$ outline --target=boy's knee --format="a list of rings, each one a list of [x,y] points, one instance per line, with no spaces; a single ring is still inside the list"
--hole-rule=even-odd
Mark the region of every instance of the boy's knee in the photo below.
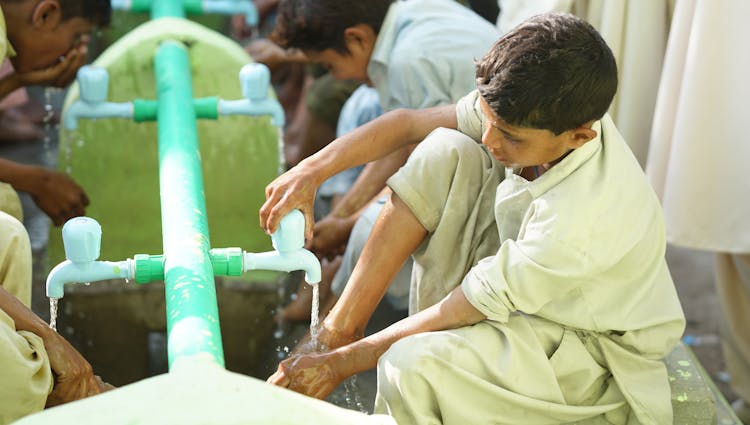
[[[427,150],[431,156],[438,158],[442,156],[477,157],[481,157],[482,145],[463,133],[456,130],[444,128],[437,128],[428,135],[416,148],[415,152],[422,150]]]
[[[28,235],[24,226],[18,219],[7,213],[0,211],[0,251],[5,247],[9,246],[12,244],[17,248],[22,248],[29,245],[28,240]]]
[[[410,336],[402,339],[393,344],[380,358],[378,362],[378,370],[385,372],[387,376],[395,377],[395,376],[412,378],[417,377],[426,378],[430,371],[436,370],[435,366],[440,367],[437,363],[441,361],[441,350],[449,343],[441,333],[430,333]],[[398,373],[388,373],[390,371]]]

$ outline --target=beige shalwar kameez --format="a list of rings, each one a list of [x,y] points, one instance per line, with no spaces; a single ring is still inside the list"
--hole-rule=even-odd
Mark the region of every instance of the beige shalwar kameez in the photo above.
[[[42,410],[53,384],[53,378],[47,354],[41,338],[30,332],[16,330],[14,319],[0,309],[0,425],[4,425],[26,415]],[[0,184],[0,286],[19,299],[28,307],[31,299],[31,251],[27,232],[19,220],[3,211],[7,209],[18,211],[20,206],[14,192],[7,184]]]
[[[685,320],[664,258],[665,243],[662,216],[658,202],[639,165],[608,116],[593,125],[599,136],[576,150],[532,183],[502,168],[480,144],[482,124],[476,91],[457,104],[460,132],[437,129],[416,149],[406,166],[389,180],[390,187],[401,197],[428,231],[428,237],[415,252],[411,305],[412,313],[435,303],[460,283],[469,302],[489,319],[469,327],[416,335],[399,341],[379,360],[376,411],[393,415],[399,424],[546,424],[569,423],[662,424],[672,423],[670,392],[663,358],[680,338]]]

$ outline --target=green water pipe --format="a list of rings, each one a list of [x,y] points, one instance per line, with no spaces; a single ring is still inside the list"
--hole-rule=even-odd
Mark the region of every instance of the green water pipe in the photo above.
[[[209,257],[212,267],[214,276],[241,276],[243,273],[243,252],[241,248],[214,248],[209,251]],[[134,256],[135,267],[134,278],[136,283],[141,284],[164,280],[164,255],[159,255],[138,254]]]
[[[209,354],[217,364],[224,366],[224,359],[213,271],[209,255],[209,238],[202,173],[199,153],[196,120],[196,113],[193,107],[192,81],[187,50],[183,44],[175,41],[164,41],[158,48],[154,60],[158,105],[158,145],[164,261],[168,343],[168,358],[170,367],[177,358]]]
[[[150,13],[151,19],[155,19],[165,17],[174,17],[185,18],[186,14],[201,14],[203,9],[201,0],[132,0],[130,10],[134,12],[145,13]]]
[[[203,14],[203,6],[201,0],[131,0],[130,10],[134,12],[145,13],[150,13],[151,20],[164,17],[174,17],[185,18],[187,14]]]

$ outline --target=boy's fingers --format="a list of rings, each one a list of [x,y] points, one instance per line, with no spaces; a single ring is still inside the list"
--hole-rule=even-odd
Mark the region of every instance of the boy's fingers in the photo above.
[[[307,209],[302,210],[305,220],[305,240],[312,240],[313,238],[314,219],[313,212]]]
[[[280,369],[272,375],[267,379],[267,383],[278,386],[283,387],[288,387],[290,380],[283,371]]]
[[[271,218],[272,212],[275,207],[281,199],[280,191],[275,191],[271,188],[267,188],[266,193],[266,200],[260,209],[259,213],[260,225],[264,230],[268,234],[272,233],[275,229],[275,222],[273,227],[271,224]]]

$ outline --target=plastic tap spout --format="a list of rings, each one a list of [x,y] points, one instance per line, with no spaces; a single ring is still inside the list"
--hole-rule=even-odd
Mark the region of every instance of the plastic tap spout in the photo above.
[[[64,295],[64,285],[67,283],[77,283],[92,282],[119,278],[130,279],[134,278],[134,267],[131,260],[126,260],[118,262],[99,261],[87,262],[75,262],[67,260],[53,268],[47,278],[46,285],[46,293],[49,298],[62,298]]]
[[[105,102],[91,103],[81,100],[77,100],[69,107],[65,113],[64,121],[65,127],[69,130],[78,130],[78,120],[82,118],[94,119],[103,118],[122,118],[133,119],[134,107],[132,102],[124,102],[120,103],[110,102]]]
[[[219,100],[218,108],[220,115],[229,115],[238,114],[256,116],[270,115],[274,126],[281,128],[285,125],[285,117],[283,109],[277,100],[269,97],[270,89],[270,71],[267,66],[259,63],[250,63],[242,67],[239,73],[240,88],[245,99],[233,100]]]
[[[289,272],[297,270],[301,270],[305,271],[305,280],[312,285],[321,281],[321,268],[320,263],[316,256],[308,250],[303,248],[295,251],[287,252],[272,251],[259,253],[253,253],[245,252],[243,260],[243,271],[256,270],[271,270]]]
[[[238,115],[261,116],[271,116],[272,124],[277,127],[283,127],[285,123],[285,118],[283,109],[276,99],[249,100],[251,99],[227,100],[220,99],[218,105],[220,115]]]

